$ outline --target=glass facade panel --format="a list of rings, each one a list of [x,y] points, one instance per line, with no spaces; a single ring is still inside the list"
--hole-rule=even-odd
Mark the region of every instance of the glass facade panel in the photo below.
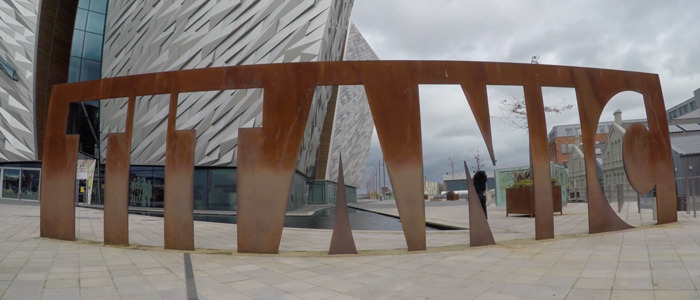
[[[107,8],[107,0],[92,0],[90,4],[90,10],[99,12],[105,14],[106,14]]]
[[[73,38],[71,52],[71,56],[75,56],[79,57],[82,56],[83,50],[84,32],[79,30],[75,30],[73,34]]]
[[[81,8],[88,9],[90,4],[90,0],[79,0],[78,7]]]
[[[28,200],[39,200],[40,170],[21,170],[21,191],[20,198]]]
[[[102,36],[97,34],[89,33],[89,32],[85,34],[85,40],[83,48],[83,57],[89,59],[97,61],[101,61],[102,55]]]
[[[101,64],[102,63],[84,59],[82,61],[81,73],[80,77],[81,81],[89,80],[100,79],[101,68]]]
[[[204,169],[195,169],[193,176],[193,182],[194,184],[193,191],[194,209],[200,209],[204,210],[208,209],[207,205],[208,195],[207,182],[208,184],[208,170]]]
[[[290,195],[287,207],[288,210],[292,210],[301,207],[305,206],[306,202],[305,199],[305,195],[307,192],[307,186],[305,177],[301,174],[295,173],[293,178],[292,187],[291,185]],[[335,200],[334,198],[333,202],[334,204]]]
[[[163,207],[162,202],[163,202],[162,195],[162,179],[160,185],[161,190],[160,199],[156,199],[157,195],[153,192],[156,185],[154,176],[153,167],[146,167],[132,166],[130,173],[130,206],[145,207]]]
[[[76,29],[85,30],[87,22],[88,12],[87,10],[83,9],[78,9],[76,13],[76,16],[74,28]]]
[[[69,78],[69,82],[75,82],[79,80],[80,76],[80,67],[81,59],[77,57],[71,57],[70,61]]]
[[[323,182],[315,182],[310,185],[310,195],[308,200],[308,204],[324,204],[325,195],[324,193],[325,191]]]
[[[18,199],[20,188],[20,169],[4,169],[3,176],[3,181],[2,198]]]
[[[105,15],[104,15],[100,13],[93,12],[89,12],[87,22],[88,26],[87,27],[87,31],[102,35],[104,31],[105,19]]]
[[[237,188],[236,184],[237,176],[235,169],[209,169],[209,198],[208,209],[213,210],[237,210],[236,194]]]
[[[164,171],[164,167],[152,167],[153,171],[151,179],[152,187],[151,196],[152,194],[151,203],[151,207],[164,207],[164,178],[165,180]]]

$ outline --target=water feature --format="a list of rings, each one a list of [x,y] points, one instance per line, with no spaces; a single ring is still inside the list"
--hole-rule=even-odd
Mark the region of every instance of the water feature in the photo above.
[[[398,218],[390,217],[371,212],[348,208],[349,217],[351,229],[356,230],[377,230],[402,231],[401,223]],[[312,216],[285,216],[284,227],[320,229],[332,229],[334,224],[334,208],[333,207],[318,211]],[[194,220],[199,221],[236,224],[236,216],[230,215],[220,215],[194,214]],[[162,217],[163,212],[139,211],[129,213],[142,215]],[[453,229],[436,226],[426,225],[426,230],[430,231],[441,230],[448,230]]]

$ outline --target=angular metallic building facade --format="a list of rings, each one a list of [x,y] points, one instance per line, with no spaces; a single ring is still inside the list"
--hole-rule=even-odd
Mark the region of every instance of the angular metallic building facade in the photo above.
[[[197,1],[189,0],[180,5],[173,0],[157,2],[155,6],[149,1],[128,2],[112,1],[109,6],[103,61],[103,78],[185,69],[205,68],[223,66],[308,61],[322,61],[341,60],[352,1]],[[233,90],[213,93],[195,93],[180,97],[178,105],[178,129],[193,129],[197,131],[197,142],[195,150],[195,166],[235,167],[238,127],[259,127],[262,122],[262,90]],[[157,95],[146,101],[137,101],[132,148],[132,165],[163,165],[165,155],[165,137],[167,106],[167,95]],[[312,175],[323,118],[332,91],[331,87],[319,87],[315,94],[298,169],[303,175]],[[104,102],[101,107],[102,127],[101,135],[103,150],[106,143],[106,133],[123,132],[126,101]]]
[[[85,0],[0,0],[0,108],[0,172],[6,164],[33,162],[35,168],[40,165],[44,127],[51,85],[75,80],[75,50],[87,51],[88,43],[77,45],[74,33],[93,25],[103,31],[101,78],[177,70],[253,64],[370,59],[377,59],[356,28],[349,29],[349,18],[353,0],[319,0],[203,1],[199,0],[129,1]],[[235,193],[238,129],[244,127],[259,127],[262,123],[262,89],[180,94],[177,111],[177,128],[196,130],[195,163],[195,203],[203,201],[196,209],[236,209]],[[312,192],[308,188],[316,180],[333,184],[337,177],[338,153],[343,152],[347,185],[361,187],[373,125],[362,87],[342,87],[320,86],[315,92],[290,197],[289,209],[305,205]],[[168,103],[168,95],[153,95],[138,99],[133,126],[131,157],[132,173],[132,205],[158,207],[162,192]],[[126,125],[126,98],[99,102],[99,126],[96,131],[100,149],[94,152],[98,167],[95,176],[99,178],[99,166],[105,162],[107,133],[124,132]],[[107,8],[100,24],[90,17],[93,5]],[[85,147],[96,147],[90,141]],[[76,128],[67,128],[70,135]],[[209,191],[216,186],[220,191]]]
[[[36,42],[38,27],[39,0],[1,0],[0,5],[0,75],[0,162],[36,161],[38,155],[36,146],[37,144],[35,132],[35,113],[34,94],[36,58]]]
[[[338,97],[333,123],[333,129],[329,149],[328,161],[325,173],[325,179],[332,182],[337,182],[340,155],[343,155],[343,166],[346,184],[355,187],[362,187],[364,175],[368,159],[374,125],[368,101],[363,86],[339,86]],[[352,24],[348,32],[347,44],[343,60],[349,61],[360,60],[375,60],[379,59],[356,27]]]

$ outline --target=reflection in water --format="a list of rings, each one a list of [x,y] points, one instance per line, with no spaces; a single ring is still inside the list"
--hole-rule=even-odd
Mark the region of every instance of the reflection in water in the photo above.
[[[401,223],[398,218],[391,217],[369,212],[348,208],[351,229],[356,230],[379,230],[402,231]],[[285,216],[284,227],[322,229],[332,229],[334,224],[334,208],[331,207],[317,212],[312,216]],[[236,224],[236,216],[208,215],[194,214],[194,220],[201,221]],[[163,212],[129,212],[134,214],[163,217]],[[433,226],[427,225],[425,229],[429,231],[440,230],[448,230],[451,228],[438,228]]]

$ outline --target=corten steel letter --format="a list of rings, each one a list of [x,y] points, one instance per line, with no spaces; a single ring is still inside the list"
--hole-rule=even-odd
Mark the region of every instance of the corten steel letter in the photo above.
[[[623,144],[623,155],[627,176],[633,187],[640,193],[648,192],[653,184],[656,183],[657,207],[657,219],[659,224],[677,222],[677,214],[675,202],[676,197],[674,175],[669,135],[663,98],[658,75],[652,75],[644,78],[640,87],[635,90],[641,93],[645,101],[645,106],[648,118],[648,130],[638,125],[627,131]],[[649,151],[634,151],[635,144],[624,146],[624,143],[643,143]],[[667,201],[661,201],[657,199],[664,199]],[[627,163],[628,159],[632,163]],[[646,163],[647,167],[643,167]]]
[[[547,140],[546,121],[544,113],[544,107],[541,89],[541,85],[537,81],[538,76],[533,72],[528,72],[523,86],[526,106],[530,148],[530,154],[533,182],[533,189],[535,205],[535,237],[537,240],[542,239],[549,239],[554,237],[553,205],[552,195],[550,170],[547,146]]]
[[[589,197],[589,232],[594,233],[626,229],[633,227],[620,219],[605,199],[601,186],[595,177],[594,140],[597,124],[603,109],[609,100],[618,93],[624,91],[635,91],[641,93],[644,99],[645,106],[649,128],[649,136],[651,159],[645,163],[655,167],[649,167],[655,170],[654,176],[657,187],[657,201],[658,223],[676,222],[677,218],[674,204],[675,197],[674,178],[670,152],[670,141],[668,133],[668,126],[660,86],[657,75],[594,69],[572,68],[576,85],[576,91],[582,130],[587,182],[587,190]],[[637,181],[633,179],[635,183],[634,188],[639,192],[641,187]],[[632,154],[623,150],[623,157]],[[628,174],[628,176],[637,176],[641,174]],[[629,143],[629,139],[626,135],[625,140]],[[644,152],[638,155],[645,156]],[[647,185],[652,183],[648,180]]]
[[[239,129],[238,161],[238,197],[237,232],[238,252],[249,253],[278,253],[291,185],[301,146],[304,131],[307,121],[314,89],[313,74],[299,74],[289,65],[285,65],[276,73],[268,73],[263,83],[263,128],[249,128]]]
[[[461,86],[481,133],[494,166],[496,165],[496,161],[493,147],[491,127],[487,91],[486,84],[484,84],[482,78],[478,78],[481,80],[467,81],[463,82]],[[483,77],[484,72],[481,73]]]
[[[396,204],[399,214],[407,245],[409,251],[426,250],[425,215],[425,206],[423,196],[423,172],[422,149],[418,87],[413,77],[415,73],[409,68],[400,65],[390,69],[370,70],[372,79],[365,81],[365,89],[380,144],[395,196]]]
[[[465,160],[464,165],[468,189],[468,198],[470,247],[490,245],[495,245],[495,241],[491,230],[482,208],[472,179],[469,175],[470,173]]]
[[[79,135],[66,135],[67,123],[69,112],[69,93],[59,91],[53,87],[49,108],[43,157],[41,182],[40,221],[40,236],[64,240],[75,240],[75,209],[74,205],[75,195],[75,183],[77,164],[77,156],[79,141]]]
[[[345,191],[345,187],[343,171],[342,156],[341,154],[339,157],[339,168],[338,172],[336,202],[334,212],[335,217],[333,231],[329,250],[329,254],[357,254],[357,250],[354,241],[349,221],[347,202]]]
[[[195,130],[176,130],[176,121],[178,93],[171,93],[170,97],[166,143],[164,209],[164,249],[194,250],[193,205],[193,184],[194,162]]]
[[[676,222],[674,181],[666,116],[658,76],[654,74],[561,66],[482,62],[414,61],[352,61],[256,65],[177,71],[120,77],[55,86],[52,93],[44,149],[41,189],[41,236],[70,240],[75,238],[74,190],[78,137],[65,135],[69,103],[94,100],[161,94],[171,94],[166,161],[166,247],[191,248],[189,240],[171,245],[172,229],[188,234],[191,223],[194,131],[175,131],[176,97],[179,93],[229,89],[264,88],[263,127],[239,130],[238,167],[239,206],[238,245],[240,252],[277,253],[286,206],[314,88],[319,85],[365,85],[371,110],[396,196],[404,233],[409,250],[425,249],[425,221],[422,185],[422,151],[417,84],[461,84],[494,161],[485,97],[485,85],[522,85],[525,91],[536,198],[536,239],[553,237],[551,198],[541,86],[576,88],[581,124],[588,185],[589,232],[618,230],[631,227],[618,217],[607,202],[595,177],[594,140],[598,120],[603,108],[612,96],[623,91],[635,91],[643,94],[648,120],[648,132],[639,128],[630,130],[625,139],[624,160],[636,162],[626,164],[631,183],[639,192],[656,183],[659,223]],[[174,218],[182,218],[186,228],[170,227]]]
[[[135,97],[131,96],[128,101],[127,107],[126,124],[125,132],[121,133],[109,133],[107,136],[107,150],[105,172],[105,179],[104,222],[104,243],[110,245],[129,245],[128,226],[129,177],[130,163],[131,141],[133,126],[133,122],[135,102]]]

